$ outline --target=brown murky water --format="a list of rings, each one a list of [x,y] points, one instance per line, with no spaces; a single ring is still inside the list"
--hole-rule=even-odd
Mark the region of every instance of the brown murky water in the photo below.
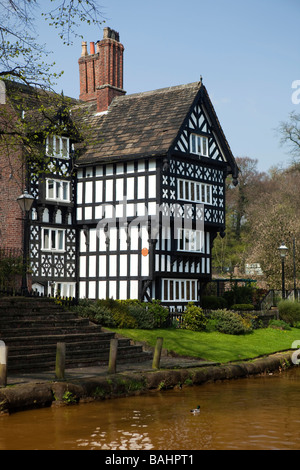
[[[9,416],[0,416],[0,450],[52,450],[89,450],[93,449],[112,450],[208,450],[231,449],[258,450],[280,449],[285,450],[300,449],[300,403],[299,399],[300,383],[300,367],[278,375],[238,380],[148,394],[143,396],[123,398],[60,408],[53,408],[22,412]],[[201,405],[201,415],[191,415],[190,408]]]

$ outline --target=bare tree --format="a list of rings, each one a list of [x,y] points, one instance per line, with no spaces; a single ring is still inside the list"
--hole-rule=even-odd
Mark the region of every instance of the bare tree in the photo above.
[[[286,145],[289,147],[291,154],[294,158],[294,160],[300,162],[300,115],[292,111],[289,116],[289,120],[285,122],[281,122],[278,130],[281,136],[281,144]]]

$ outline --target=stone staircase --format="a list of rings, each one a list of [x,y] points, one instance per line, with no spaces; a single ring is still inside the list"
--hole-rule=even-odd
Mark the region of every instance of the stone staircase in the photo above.
[[[110,340],[115,337],[115,333],[104,332],[100,326],[92,323],[87,319],[79,317],[56,304],[53,300],[45,298],[6,297],[0,299],[0,338],[8,348],[8,360],[7,365],[8,373],[23,373],[39,371],[55,370],[56,354],[57,343],[61,342],[66,343],[66,368],[77,368],[108,364],[110,344]],[[149,360],[152,356],[148,352],[144,352],[141,346],[133,346],[128,338],[118,340],[118,348],[117,363],[138,362]]]

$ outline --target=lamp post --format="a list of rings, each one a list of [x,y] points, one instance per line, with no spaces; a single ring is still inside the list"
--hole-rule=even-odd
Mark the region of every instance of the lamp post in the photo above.
[[[23,264],[22,283],[21,290],[23,295],[28,295],[27,272],[27,265],[28,243],[28,230],[29,212],[32,206],[34,199],[34,197],[25,190],[23,194],[17,198],[17,203],[18,201],[19,206],[24,213],[24,217],[23,221],[24,221],[23,244]]]
[[[285,271],[284,273],[285,258],[287,254],[288,249],[284,243],[282,243],[280,247],[278,249],[280,253],[282,265],[282,299],[285,299]]]

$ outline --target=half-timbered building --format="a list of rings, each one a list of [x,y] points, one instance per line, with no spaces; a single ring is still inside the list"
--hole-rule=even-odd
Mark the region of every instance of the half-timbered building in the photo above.
[[[95,299],[102,298],[153,300],[158,298],[172,309],[183,309],[187,302],[201,303],[201,289],[211,278],[211,262],[213,242],[218,233],[222,234],[225,229],[225,180],[230,173],[237,180],[238,170],[233,156],[205,87],[201,81],[127,96],[123,88],[123,47],[116,32],[105,27],[103,40],[91,44],[89,53],[85,42],[82,46],[82,54],[79,60],[80,96],[67,119],[78,119],[77,110],[89,130],[85,143],[76,148],[76,139],[70,135],[70,125],[60,125],[57,132],[49,132],[43,144],[48,169],[42,176],[29,171],[27,189],[35,199],[31,213],[29,228],[30,233],[29,250],[33,287],[40,292]]]
[[[0,219],[1,223],[0,240],[1,248],[10,248],[24,255],[26,264],[29,259],[30,287],[41,294],[71,296],[76,296],[76,224],[74,204],[74,142],[78,140],[73,124],[66,109],[78,100],[68,100],[55,94],[35,89],[15,82],[1,81],[0,125],[3,132],[0,149]],[[29,213],[22,212],[16,201],[24,191],[34,199]]]
[[[79,240],[78,248],[79,266],[79,296],[91,298],[113,297],[118,299],[137,298],[144,300],[159,299],[171,308],[181,308],[189,301],[200,302],[201,287],[211,279],[211,256],[214,237],[225,230],[225,180],[229,173],[236,180],[238,174],[236,164],[207,92],[201,80],[195,83],[130,95],[124,95],[121,68],[123,51],[117,36],[109,29],[104,40],[107,48],[104,62],[100,46],[95,54],[92,44],[92,54],[88,54],[84,44],[83,55],[79,61],[81,73],[81,99],[86,101],[86,111],[93,133],[88,145],[77,161],[77,185],[76,216]],[[107,83],[98,82],[97,73],[106,64],[113,64],[115,68],[106,72]],[[113,92],[113,98],[104,104],[103,95],[105,89]],[[91,84],[99,83],[90,90]]]

